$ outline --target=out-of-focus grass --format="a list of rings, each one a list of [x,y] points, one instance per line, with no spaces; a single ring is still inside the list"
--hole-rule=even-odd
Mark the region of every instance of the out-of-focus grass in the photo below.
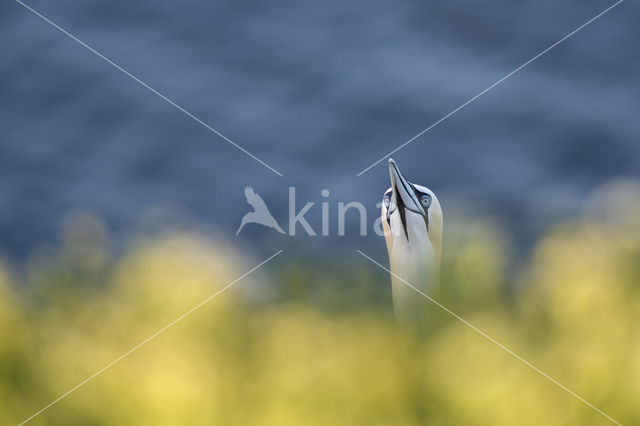
[[[342,293],[329,286],[323,292],[321,276],[333,276],[308,265],[258,271],[31,421],[35,425],[250,425],[374,425],[531,425],[550,424],[585,425],[611,424],[608,420],[425,299],[433,321],[422,331],[396,327],[387,300],[371,289],[389,278],[365,262],[340,271]],[[627,184],[599,193],[582,220],[558,226],[541,239],[513,283],[506,271],[509,260],[508,247],[489,223],[476,221],[450,240],[443,267],[443,283],[432,296],[624,424],[640,424],[640,209],[637,188]],[[15,425],[235,278],[251,266],[228,245],[182,231],[138,242],[116,260],[109,255],[107,235],[98,219],[79,214],[66,225],[60,247],[35,251],[24,278],[12,277],[7,267],[0,267],[0,423]],[[352,310],[340,303],[340,293],[354,301]]]

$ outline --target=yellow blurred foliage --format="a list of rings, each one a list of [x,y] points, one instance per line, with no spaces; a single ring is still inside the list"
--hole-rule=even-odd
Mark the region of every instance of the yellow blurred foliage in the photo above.
[[[284,295],[272,304],[254,299],[250,288],[272,286],[286,293],[286,289],[314,286],[304,273],[285,276],[294,283],[273,282],[264,271],[249,276],[30,421],[34,425],[435,425],[604,425],[612,422],[464,324],[425,301],[425,308],[436,310],[433,329],[418,331],[399,328],[386,310],[373,303],[366,309],[334,311]],[[64,226],[61,248],[37,251],[29,262],[24,283],[3,266],[0,272],[0,423],[16,425],[251,268],[251,260],[241,258],[230,245],[183,231],[138,242],[117,260],[110,256],[107,232],[98,219],[79,213]],[[609,215],[586,213],[583,220],[558,226],[543,237],[522,269],[517,285],[506,291],[508,258],[503,242],[489,226],[481,226],[467,241],[461,242],[446,261],[442,286],[434,298],[623,424],[640,424],[640,227],[626,208],[627,200],[609,196]],[[360,264],[344,283],[359,281]],[[380,283],[389,280],[381,271]]]

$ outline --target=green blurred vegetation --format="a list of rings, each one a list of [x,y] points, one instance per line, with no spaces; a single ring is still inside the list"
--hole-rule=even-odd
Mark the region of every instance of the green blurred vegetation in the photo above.
[[[424,330],[398,328],[393,319],[387,289],[389,277],[377,267],[354,255],[352,262],[332,268],[287,263],[285,258],[251,275],[28,423],[35,425],[323,425],[611,425],[607,419],[425,299],[432,321]],[[530,257],[513,269],[508,240],[491,220],[475,220],[452,230],[448,236],[441,285],[433,297],[622,423],[640,424],[640,203],[640,190],[628,181],[606,187],[591,198],[581,219],[553,227],[536,245]],[[208,238],[184,230],[136,240],[123,255],[113,257],[104,225],[90,214],[73,214],[65,225],[59,247],[37,249],[28,261],[25,274],[12,274],[7,264],[0,271],[0,424],[17,424],[258,263],[245,259],[219,238]]]

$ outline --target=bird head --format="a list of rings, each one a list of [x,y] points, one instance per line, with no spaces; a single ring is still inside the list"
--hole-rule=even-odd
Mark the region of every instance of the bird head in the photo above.
[[[434,193],[426,187],[408,182],[404,177],[396,163],[392,158],[388,162],[391,186],[384,194],[381,211],[383,228],[390,258],[394,248],[415,253],[425,251],[429,251],[439,260],[441,248],[443,225],[443,216],[440,204]]]

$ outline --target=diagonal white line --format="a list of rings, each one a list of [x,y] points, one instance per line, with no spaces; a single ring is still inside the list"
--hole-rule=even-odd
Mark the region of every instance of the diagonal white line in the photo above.
[[[355,250],[360,254],[367,259],[392,275],[417,292],[460,321],[514,357],[567,392],[605,417],[616,424],[622,426],[619,422],[614,419],[580,396],[567,387],[563,385],[543,371],[536,367],[531,363],[512,351],[496,340],[446,307],[411,284],[378,262],[359,250]]]
[[[136,345],[128,351],[111,362],[101,369],[73,387],[56,399],[17,425],[19,426],[23,425],[31,420],[76,390],[102,373],[165,331],[180,321],[241,280],[283,252],[283,250],[280,250],[257,265],[215,293],[208,297],[198,304],[153,334]]]
[[[413,137],[379,159],[357,174],[357,176],[360,176],[384,160],[409,144],[433,128],[471,103],[492,89],[530,64],[572,36],[599,18],[624,1],[620,0],[615,3],[594,17],[559,40],[517,68],[488,87],[432,124]]]
[[[195,121],[203,126],[261,164],[269,169],[273,172],[282,177],[283,174],[266,163],[262,160],[245,149],[188,111],[132,74],[96,50],[91,47],[81,40],[56,24],[20,0],[15,0],[20,4],[33,13],[66,35],[129,77],[179,110]]]

